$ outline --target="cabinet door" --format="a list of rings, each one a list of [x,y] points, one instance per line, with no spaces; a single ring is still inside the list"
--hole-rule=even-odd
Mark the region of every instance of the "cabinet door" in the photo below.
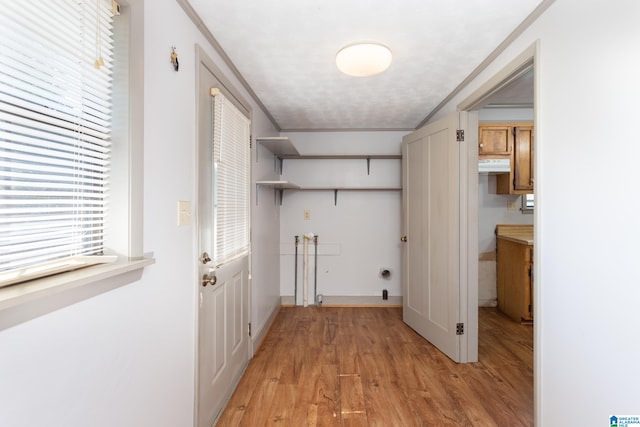
[[[515,138],[514,145],[514,188],[515,192],[533,192],[533,126],[519,126],[514,129]]]
[[[509,155],[512,153],[513,141],[513,135],[512,131],[513,127],[508,125],[498,125],[492,124],[490,125],[481,125],[479,128],[479,156],[488,155]]]
[[[498,298],[498,309],[515,321],[520,322],[525,322],[533,320],[532,313],[532,284],[530,272],[531,265],[529,261],[529,254],[532,247],[521,243],[517,243],[501,238],[497,238],[497,276]]]

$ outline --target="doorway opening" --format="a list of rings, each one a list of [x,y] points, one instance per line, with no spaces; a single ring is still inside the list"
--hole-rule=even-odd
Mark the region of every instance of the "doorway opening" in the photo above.
[[[494,232],[496,225],[501,223],[514,224],[531,224],[533,228],[533,243],[530,254],[533,260],[540,260],[540,248],[536,224],[540,215],[539,205],[532,211],[527,204],[531,196],[511,194],[504,196],[496,196],[497,182],[497,175],[478,175],[477,188],[477,211],[468,213],[477,217],[476,233],[470,232],[477,240],[469,253],[469,269],[473,270],[472,265],[477,258],[476,282],[478,286],[478,305],[497,305],[500,298],[498,291],[495,250],[497,239]],[[476,126],[486,121],[499,122],[531,122],[535,127],[538,115],[535,104],[535,95],[538,83],[535,69],[538,46],[536,42],[527,49],[457,106],[459,111],[465,111],[478,120]],[[531,287],[530,294],[533,335],[532,359],[533,363],[533,400],[537,402],[536,372],[535,367],[538,362],[537,347],[541,310],[533,301],[540,301],[540,282],[534,283],[533,279],[539,276],[540,265],[534,263],[531,267]],[[538,176],[537,150],[533,149],[531,157],[532,186],[534,177]],[[478,143],[472,155],[478,163]],[[531,141],[532,147],[536,146],[535,136],[537,132],[533,132]],[[534,185],[535,200],[540,198]],[[533,402],[534,415],[538,410]],[[479,333],[479,341],[482,342],[483,336]],[[477,251],[474,258],[473,249]]]

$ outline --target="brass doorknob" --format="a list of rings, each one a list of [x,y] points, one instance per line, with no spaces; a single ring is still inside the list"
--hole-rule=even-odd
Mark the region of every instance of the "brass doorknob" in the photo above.
[[[202,286],[205,287],[208,285],[215,285],[217,281],[217,276],[216,278],[215,274],[211,273],[212,274],[204,274],[202,277]]]
[[[407,242],[407,236],[403,236],[399,239],[403,242]]]

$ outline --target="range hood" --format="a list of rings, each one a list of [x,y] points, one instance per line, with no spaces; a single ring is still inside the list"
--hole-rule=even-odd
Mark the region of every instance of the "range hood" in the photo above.
[[[492,158],[494,159],[479,159],[478,164],[478,173],[509,173],[511,169],[510,158],[498,159]]]

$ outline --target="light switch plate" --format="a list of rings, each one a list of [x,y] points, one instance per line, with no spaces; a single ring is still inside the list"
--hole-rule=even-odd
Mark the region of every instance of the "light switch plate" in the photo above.
[[[180,226],[191,225],[191,206],[190,201],[178,201],[177,208],[177,225]]]

